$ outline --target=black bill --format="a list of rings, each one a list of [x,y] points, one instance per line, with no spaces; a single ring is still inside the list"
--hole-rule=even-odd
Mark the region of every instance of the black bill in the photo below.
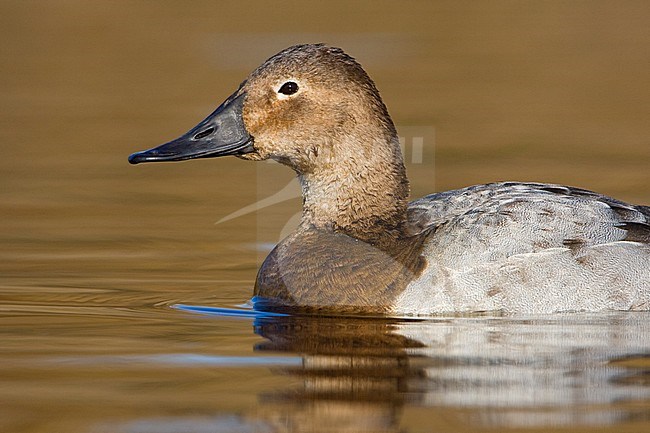
[[[215,157],[229,155],[240,155],[254,151],[253,140],[244,125],[242,117],[242,108],[246,93],[239,94],[235,94],[230,97],[210,115],[187,133],[176,139],[152,149],[135,153],[129,156],[129,163],[134,164],[146,162],[171,161],[178,161],[191,159]]]

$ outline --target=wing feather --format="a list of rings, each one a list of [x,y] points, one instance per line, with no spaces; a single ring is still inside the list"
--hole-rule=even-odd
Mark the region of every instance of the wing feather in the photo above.
[[[499,182],[433,194],[412,202],[407,210],[410,234],[419,234],[429,231],[428,240],[432,252],[438,251],[442,263],[447,263],[454,268],[485,262],[496,261],[518,254],[539,252],[551,248],[569,248],[577,257],[593,246],[620,241],[630,241],[650,245],[650,207],[636,206],[584,189],[552,184],[507,182]]]

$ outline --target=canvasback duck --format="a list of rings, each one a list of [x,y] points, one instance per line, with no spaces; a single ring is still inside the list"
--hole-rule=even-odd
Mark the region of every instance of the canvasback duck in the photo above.
[[[232,155],[249,160],[273,159],[295,170],[302,188],[303,210],[299,227],[273,249],[260,268],[254,290],[255,307],[260,310],[338,314],[384,314],[400,316],[477,312],[522,313],[650,309],[650,207],[633,205],[584,189],[544,183],[500,182],[433,194],[408,203],[409,187],[395,127],[374,84],[361,66],[341,49],[319,44],[290,46],[260,65],[221,106],[186,134],[164,145],[129,156],[130,163],[184,160]]]

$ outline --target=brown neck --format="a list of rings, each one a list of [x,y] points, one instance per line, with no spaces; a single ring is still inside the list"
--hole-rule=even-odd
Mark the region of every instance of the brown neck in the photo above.
[[[367,124],[362,128],[361,137],[375,136],[383,138],[363,141],[359,139],[359,135],[350,134],[348,140],[336,144],[335,149],[318,156],[326,163],[319,164],[317,169],[299,175],[303,196],[303,212],[302,225],[309,225],[342,233],[378,246],[392,244],[400,236],[406,216],[409,188],[398,140],[393,128],[369,135],[367,130],[372,126]]]

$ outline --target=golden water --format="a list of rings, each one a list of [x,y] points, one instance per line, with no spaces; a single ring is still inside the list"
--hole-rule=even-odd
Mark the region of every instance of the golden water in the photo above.
[[[220,221],[278,192],[291,181],[291,173],[279,166],[230,158],[132,167],[125,161],[129,153],[159,144],[184,132],[218,105],[259,62],[292,43],[324,41],[342,46],[364,64],[376,82],[404,138],[414,198],[433,191],[504,179],[558,182],[600,191],[631,202],[650,203],[650,78],[650,35],[647,2],[448,2],[370,3],[320,2],[290,4],[194,2],[3,1],[0,5],[0,245],[0,432],[294,432],[565,431],[647,431],[650,424],[650,315],[644,314],[565,315],[549,318],[457,317],[415,322],[350,319],[255,317],[245,311],[232,318],[225,314],[248,300],[260,259],[289,227],[301,203],[290,188],[270,206]],[[178,304],[225,308],[207,314],[175,308]],[[417,136],[424,145],[421,160],[413,154]]]

